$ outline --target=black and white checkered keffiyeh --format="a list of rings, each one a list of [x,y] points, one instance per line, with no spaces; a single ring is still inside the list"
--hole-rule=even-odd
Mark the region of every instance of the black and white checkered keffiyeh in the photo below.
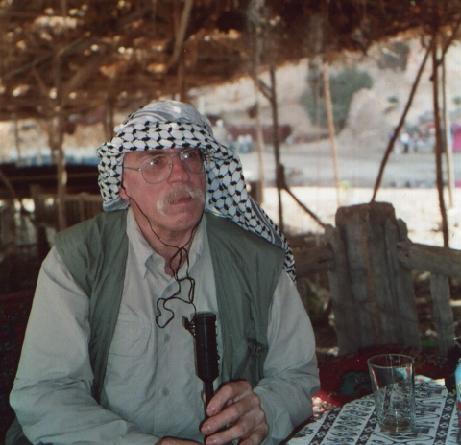
[[[294,258],[291,250],[285,238],[276,225],[257,203],[248,194],[239,158],[235,153],[216,141],[208,122],[193,106],[175,101],[165,101],[152,103],[139,109],[133,113],[117,128],[112,139],[98,148],[99,163],[98,167],[99,175],[98,181],[103,201],[104,211],[110,211],[126,208],[129,204],[120,197],[123,157],[126,152],[158,150],[177,147],[201,149],[204,154],[207,183],[206,210],[222,217],[229,219],[243,228],[284,249],[284,268],[293,280],[295,279]]]

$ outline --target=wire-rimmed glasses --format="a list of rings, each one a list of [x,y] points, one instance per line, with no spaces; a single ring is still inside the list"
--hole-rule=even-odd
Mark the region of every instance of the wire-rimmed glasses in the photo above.
[[[155,184],[167,179],[170,175],[172,170],[174,157],[178,157],[181,162],[183,167],[190,173],[196,175],[204,173],[204,157],[200,149],[183,149],[175,151],[158,153],[153,154],[142,162],[139,167],[123,166],[124,169],[136,171],[140,172],[146,182],[151,184]]]

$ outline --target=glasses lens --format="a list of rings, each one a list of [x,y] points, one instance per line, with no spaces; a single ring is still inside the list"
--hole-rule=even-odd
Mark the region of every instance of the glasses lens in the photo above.
[[[191,150],[184,150],[179,153],[181,161],[185,167],[189,172],[194,174],[198,174],[203,172],[203,159],[201,151],[198,149]]]
[[[153,156],[142,163],[141,168],[142,174],[147,183],[157,183],[167,178],[171,171],[171,164],[169,156],[165,154],[159,154],[154,156]]]
[[[153,184],[160,182],[168,178],[171,172],[173,163],[173,156],[179,156],[183,166],[189,173],[195,174],[199,174],[204,171],[203,164],[203,156],[199,149],[193,149],[189,150],[184,150],[174,153],[157,154],[151,157],[142,163],[141,168],[142,175],[146,182]]]

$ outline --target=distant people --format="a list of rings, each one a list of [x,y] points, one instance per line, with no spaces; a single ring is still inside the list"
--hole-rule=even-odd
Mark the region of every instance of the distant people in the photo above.
[[[223,119],[218,119],[215,124],[213,128],[213,133],[214,137],[218,143],[225,145],[229,143],[230,139],[230,135],[225,126],[224,123]]]
[[[425,142],[423,135],[421,131],[417,130],[414,135],[413,139],[414,143],[413,144],[415,154],[416,152],[420,152],[424,150]]]
[[[10,400],[27,439],[34,444],[84,444],[177,445],[238,443],[242,445],[277,444],[312,413],[311,395],[319,384],[313,331],[294,282],[294,258],[283,235],[247,192],[239,158],[215,140],[207,120],[191,105],[170,101],[151,103],[130,115],[116,130],[114,137],[99,148],[99,183],[105,212],[58,234],[55,243],[41,267],[16,378]],[[214,395],[204,408],[201,382],[195,373],[194,338],[183,326],[183,317],[189,319],[199,312],[211,312],[217,316],[217,341],[220,360]],[[26,442],[17,423],[8,436],[7,445]]]
[[[248,153],[252,151],[253,151],[253,138],[251,134],[242,134],[244,135],[239,135],[237,139],[237,144],[239,148],[239,152],[244,153]]]
[[[403,131],[400,133],[399,140],[401,147],[400,153],[409,153],[410,149],[410,136],[408,132],[404,131]]]

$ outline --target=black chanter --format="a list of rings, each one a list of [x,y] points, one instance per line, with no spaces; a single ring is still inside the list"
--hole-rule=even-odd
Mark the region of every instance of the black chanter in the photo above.
[[[182,317],[184,326],[192,335],[195,341],[195,359],[197,376],[204,382],[205,404],[206,407],[214,393],[213,382],[219,375],[217,344],[216,339],[216,315],[209,312],[199,312],[189,321],[186,317]]]

